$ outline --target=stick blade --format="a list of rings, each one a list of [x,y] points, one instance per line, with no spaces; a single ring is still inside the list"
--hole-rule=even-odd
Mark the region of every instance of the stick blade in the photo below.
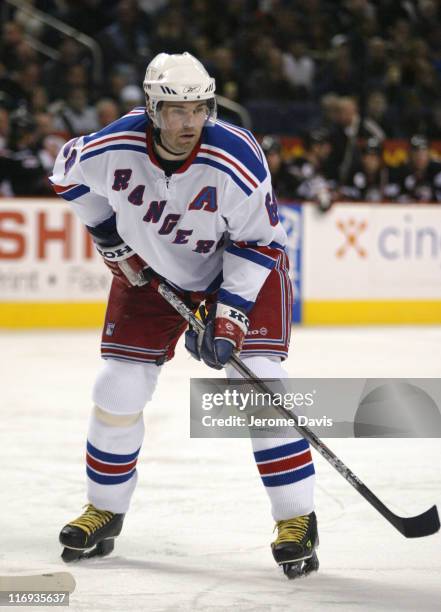
[[[61,592],[66,591],[70,593],[74,591],[76,585],[74,577],[69,572],[56,572],[52,573],[31,575],[20,575],[16,576],[12,575],[0,576],[0,592],[5,591],[23,592],[30,591],[53,592]]]
[[[417,516],[405,518],[401,517],[396,517],[400,519],[393,523],[399,531],[407,538],[417,538],[431,535],[437,532],[440,528],[440,521],[436,504],[425,512]]]

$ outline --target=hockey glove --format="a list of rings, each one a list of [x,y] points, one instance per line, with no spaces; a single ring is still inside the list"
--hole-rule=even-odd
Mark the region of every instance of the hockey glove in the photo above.
[[[222,369],[232,356],[234,352],[240,352],[249,324],[249,319],[242,311],[234,307],[218,302],[210,311],[205,321],[205,331],[200,333],[192,329],[188,330],[185,335],[185,345],[188,351],[198,360],[202,360],[210,367],[217,369]]]
[[[116,277],[122,281],[128,287],[147,285],[148,281],[143,277],[143,270],[147,269],[148,265],[125,243],[120,243],[119,245],[106,247],[95,244],[96,248],[103,258],[105,263]]]

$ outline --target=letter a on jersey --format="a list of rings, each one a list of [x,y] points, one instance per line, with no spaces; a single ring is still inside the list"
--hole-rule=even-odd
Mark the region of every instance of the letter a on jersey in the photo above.
[[[202,189],[199,193],[189,205],[188,210],[204,210],[210,212],[215,212],[217,209],[217,197],[216,188],[212,186],[207,186]]]

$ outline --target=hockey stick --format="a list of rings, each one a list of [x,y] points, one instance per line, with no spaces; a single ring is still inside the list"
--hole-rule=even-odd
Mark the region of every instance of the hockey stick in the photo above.
[[[273,406],[281,415],[294,421],[296,430],[346,479],[371,505],[403,535],[408,538],[414,538],[426,536],[436,533],[440,527],[440,522],[436,505],[419,515],[411,517],[401,517],[393,513],[319,438],[308,426],[302,426],[298,424],[298,417],[292,412],[281,406]],[[198,319],[175,292],[164,282],[155,277],[149,270],[144,270],[144,277],[151,282],[161,296],[198,332],[203,332],[205,328],[204,323]],[[233,355],[229,362],[243,377],[252,381],[256,388],[272,395],[271,389],[246,366],[239,357]]]
[[[67,592],[72,593],[75,588],[75,581],[73,576],[67,572],[55,572],[43,574],[14,576],[15,575],[5,576],[0,576],[0,592]]]

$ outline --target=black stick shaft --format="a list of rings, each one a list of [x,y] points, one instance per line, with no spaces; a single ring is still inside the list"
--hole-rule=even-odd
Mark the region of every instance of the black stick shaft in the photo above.
[[[294,427],[336,470],[351,485],[384,517],[406,537],[419,537],[432,534],[439,530],[440,524],[436,506],[434,506],[420,516],[405,518],[394,514],[352,471],[348,466],[335,455],[308,426],[299,425],[297,415],[282,406],[273,406],[279,413],[285,417],[294,421]],[[205,326],[183,302],[170,287],[161,282],[156,286],[159,293],[195,329],[200,332],[204,332]],[[272,394],[271,390],[266,383],[257,377],[243,362],[238,356],[234,355],[229,362],[244,378],[251,380],[256,387],[266,393]]]

